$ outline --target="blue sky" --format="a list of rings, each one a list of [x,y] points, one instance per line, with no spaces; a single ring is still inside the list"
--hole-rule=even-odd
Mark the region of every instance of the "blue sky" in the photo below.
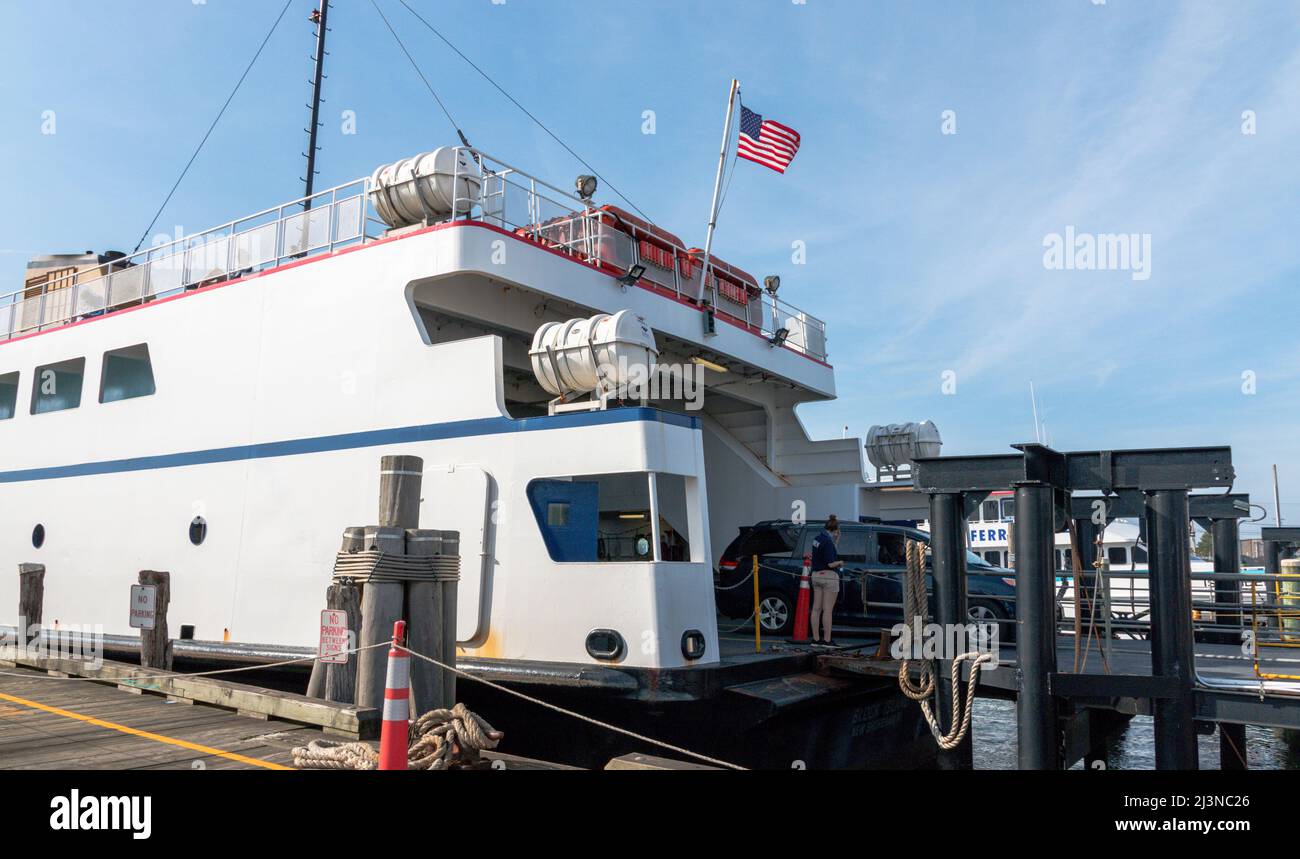
[[[863,0],[659,0],[639,3],[577,0],[410,0],[655,220],[694,243],[702,243],[729,80],[739,77],[748,106],[800,130],[804,147],[786,176],[740,163],[719,226],[716,251],[757,274],[780,273],[786,299],[826,319],[841,398],[802,412],[815,435],[863,434],[871,423],[933,419],[949,453],[997,452],[1034,436],[1028,390],[1033,381],[1050,440],[1059,450],[1231,443],[1242,489],[1272,509],[1271,464],[1281,467],[1284,519],[1300,524],[1300,327],[1296,323],[1300,252],[1300,2],[1118,0],[870,2]],[[27,254],[132,247],[279,10],[281,0],[51,0],[5,3],[0,47],[0,157],[11,202],[0,211],[0,277],[17,288]],[[153,232],[196,231],[300,194],[313,0],[294,0],[289,14]],[[447,123],[366,0],[335,3],[318,188],[366,175],[378,164],[455,140]],[[473,143],[564,184],[581,167],[391,0],[378,0]],[[1150,278],[1136,281],[1129,271],[1062,271],[1044,267],[1044,238],[1071,226],[1079,233],[1150,235]],[[357,134],[341,134],[343,110],[356,111]],[[655,111],[656,134],[641,133],[645,110]],[[791,262],[795,241],[807,243],[806,264]],[[42,134],[45,111],[54,111],[56,134]],[[955,115],[956,134],[943,134],[943,112]],[[1242,133],[1245,111],[1253,111],[1254,134]]]

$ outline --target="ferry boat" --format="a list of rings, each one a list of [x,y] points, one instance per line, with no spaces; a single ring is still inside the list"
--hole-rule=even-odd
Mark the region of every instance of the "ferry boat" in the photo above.
[[[1120,621],[1147,618],[1149,610],[1148,556],[1139,525],[1128,520],[1116,520],[1107,524],[1102,534],[1102,552],[1108,568],[1113,616]],[[989,563],[1001,567],[1014,568],[1015,559],[1010,544],[1011,528],[1015,518],[1014,493],[1009,491],[992,492],[967,523],[969,549]],[[1058,571],[1057,594],[1063,617],[1073,618],[1073,563],[1070,533],[1062,532],[1055,534],[1055,564]],[[1214,583],[1207,579],[1192,579],[1193,602],[1205,604],[1214,602]],[[1193,555],[1190,562],[1192,574],[1214,572],[1213,563]],[[1213,620],[1213,611],[1197,611],[1197,620]]]
[[[810,439],[795,409],[836,396],[825,325],[746,272],[619,208],[580,197],[477,148],[451,146],[382,166],[368,176],[133,254],[108,253],[34,259],[27,283],[0,302],[0,560],[44,563],[46,617],[68,628],[102,626],[111,644],[130,645],[127,593],[142,568],[172,571],[170,621],[204,654],[273,656],[314,651],[320,611],[342,530],[373,519],[381,455],[414,453],[425,460],[421,526],[461,532],[457,630],[462,664],[508,682],[550,685],[558,695],[593,687],[625,702],[715,700],[727,683],[757,684],[730,699],[733,713],[753,704],[753,724],[823,694],[857,728],[809,753],[809,765],[869,761],[931,743],[910,705],[904,714],[880,683],[870,694],[814,683],[802,698],[762,684],[811,664],[799,657],[727,661],[716,621],[712,570],[721,550],[742,524],[789,514],[796,504],[851,516],[865,480],[859,439]],[[557,352],[561,361],[629,343],[698,386],[697,396],[554,396]],[[14,624],[17,578],[0,576],[0,620]],[[725,741],[746,736],[734,722],[716,747],[745,754]]]

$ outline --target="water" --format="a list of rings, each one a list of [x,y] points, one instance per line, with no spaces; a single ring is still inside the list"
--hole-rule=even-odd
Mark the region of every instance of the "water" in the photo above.
[[[976,769],[1016,769],[1016,723],[1014,702],[977,698],[972,719],[974,765]],[[1112,741],[1107,756],[1107,768],[1151,770],[1155,767],[1152,717],[1135,715],[1124,730]],[[1246,731],[1250,769],[1300,769],[1300,751],[1290,749],[1279,733],[1272,729],[1247,726]],[[1219,736],[1217,729],[1212,735],[1198,736],[1200,769],[1219,769]],[[1074,769],[1083,767],[1081,762]]]

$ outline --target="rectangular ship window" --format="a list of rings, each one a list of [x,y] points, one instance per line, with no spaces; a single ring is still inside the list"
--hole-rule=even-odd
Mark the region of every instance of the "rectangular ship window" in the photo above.
[[[660,561],[691,562],[691,540],[690,521],[692,512],[686,476],[658,473],[656,477],[656,491],[660,530]]]
[[[153,395],[156,390],[147,343],[133,346],[104,353],[99,402],[106,403]]]
[[[77,408],[80,404],[84,376],[85,358],[77,358],[37,368],[34,376],[31,407],[31,414],[40,414]]]
[[[657,474],[657,497],[652,505],[650,474],[642,472],[533,480],[527,488],[527,496],[551,559],[562,562],[622,562],[689,561],[691,556],[689,519],[695,514],[685,477]],[[657,508],[659,521],[656,530],[651,510]]]
[[[0,375],[0,420],[12,419],[16,415],[17,392],[19,377],[17,372]]]

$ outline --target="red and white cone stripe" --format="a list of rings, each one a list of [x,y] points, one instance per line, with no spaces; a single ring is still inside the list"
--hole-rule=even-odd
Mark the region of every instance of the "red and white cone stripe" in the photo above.
[[[399,649],[405,643],[406,623],[399,620],[394,625],[392,644],[388,658],[379,759],[379,770],[407,770],[408,760],[410,707],[409,702],[409,656],[406,651]]]

